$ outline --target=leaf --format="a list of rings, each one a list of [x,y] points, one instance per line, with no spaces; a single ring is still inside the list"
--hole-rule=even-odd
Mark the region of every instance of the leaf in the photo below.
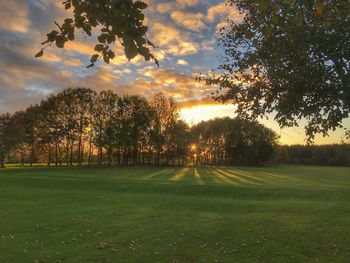
[[[147,4],[141,1],[137,1],[134,3],[134,7],[138,9],[145,9],[149,6]]]
[[[108,50],[108,53],[107,53],[110,59],[114,59],[115,58],[115,54],[112,50]]]
[[[64,22],[69,24],[72,23],[73,23],[73,19],[67,18],[69,19],[65,19]]]
[[[94,51],[100,52],[104,49],[104,45],[102,44],[97,44],[94,49],[96,50]]]
[[[147,39],[147,44],[153,47],[154,49],[155,47],[155,46],[152,42]]]
[[[258,4],[258,7],[259,11],[264,12],[268,11],[269,7],[269,1],[267,0],[260,0]]]
[[[74,35],[74,31],[73,30],[69,31],[68,35],[67,36],[67,37],[70,41],[74,41],[74,37],[75,39]]]
[[[128,59],[130,60],[134,58],[138,54],[138,50],[134,42],[135,41],[131,41],[127,43],[126,42],[125,49],[125,53]]]
[[[316,11],[317,16],[322,16],[324,10],[324,6],[323,3],[318,3],[315,8],[315,13]]]
[[[96,62],[100,55],[98,54],[94,54],[91,58],[90,60],[92,64],[93,63]]]
[[[58,35],[56,38],[56,46],[59,48],[63,48],[65,43],[65,37],[61,35]]]
[[[104,62],[108,64],[110,63],[110,59],[108,55],[106,54],[104,54],[103,57]]]
[[[254,33],[251,31],[247,31],[245,34],[246,37],[250,39],[254,37]]]
[[[53,31],[47,34],[48,41],[51,42],[55,41],[56,37],[57,36],[59,32],[55,30],[53,30]]]
[[[160,67],[159,62],[154,56],[155,55],[150,54],[151,57],[155,62],[158,67]]]
[[[35,56],[37,58],[42,57],[44,53],[43,50],[39,51]]]

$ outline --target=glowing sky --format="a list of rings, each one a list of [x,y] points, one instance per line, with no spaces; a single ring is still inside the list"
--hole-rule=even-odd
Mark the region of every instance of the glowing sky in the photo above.
[[[0,0],[0,112],[12,111],[24,108],[32,103],[39,103],[40,99],[51,93],[60,91],[67,87],[82,86],[97,90],[110,89],[120,94],[136,94],[148,97],[159,92],[172,96],[182,105],[181,116],[190,123],[195,123],[215,117],[233,116],[234,105],[220,105],[212,102],[207,98],[213,88],[203,86],[192,79],[193,75],[199,72],[205,72],[216,67],[219,63],[220,51],[217,47],[215,34],[217,29],[227,16],[238,21],[241,17],[236,10],[225,5],[222,0],[174,0],[170,1],[148,0],[147,23],[150,29],[147,36],[158,46],[154,53],[160,61],[161,67],[157,68],[152,62],[144,62],[140,57],[128,62],[121,50],[117,48],[117,56],[109,66],[102,63],[91,69],[85,69],[93,52],[94,39],[90,39],[81,35],[76,42],[69,44],[64,50],[49,48],[42,59],[35,59],[34,55],[40,48],[40,43],[45,39],[46,33],[55,28],[53,20],[61,21],[69,15],[62,8],[60,0]],[[281,143],[304,143],[304,131],[300,128],[291,128],[280,131],[277,124],[271,120],[263,121],[266,125],[276,130],[281,136]],[[328,138],[317,138],[316,143],[326,143],[339,142],[343,134],[343,130],[338,130]]]

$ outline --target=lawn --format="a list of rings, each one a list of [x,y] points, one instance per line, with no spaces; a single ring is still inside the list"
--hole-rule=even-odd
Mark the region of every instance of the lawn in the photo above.
[[[208,262],[349,262],[350,256],[350,168],[295,166],[272,166],[263,168],[189,167],[179,167],[79,168],[26,168],[12,167],[0,171],[0,262],[159,262],[163,263]]]

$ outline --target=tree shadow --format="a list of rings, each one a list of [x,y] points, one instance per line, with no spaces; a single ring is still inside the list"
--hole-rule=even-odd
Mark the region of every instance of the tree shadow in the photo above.
[[[173,168],[166,168],[164,169],[158,170],[158,169],[154,172],[143,177],[143,179],[147,180],[158,179],[170,179],[174,173],[175,173],[177,169]]]
[[[252,176],[245,175],[241,173],[237,173],[236,171],[232,171],[228,172],[229,171],[222,169],[224,168],[213,168],[215,172],[214,174],[215,174],[222,177],[232,181],[233,182],[234,182],[238,185],[250,184],[251,185],[261,185],[266,183],[264,180],[258,179]]]
[[[186,177],[188,177],[192,169],[193,168],[187,167],[183,167],[185,168],[178,169],[174,175],[170,178],[171,181],[178,182],[185,180],[186,180]]]

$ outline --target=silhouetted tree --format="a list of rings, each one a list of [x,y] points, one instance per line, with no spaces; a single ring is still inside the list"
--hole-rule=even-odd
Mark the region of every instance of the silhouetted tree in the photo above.
[[[305,118],[307,122],[306,133],[311,142],[317,132],[326,135],[328,131],[340,127],[342,120],[348,117],[350,112],[350,2],[346,0],[337,0],[333,1],[323,0],[310,1],[298,0],[293,1],[241,0],[228,0],[228,4],[235,5],[244,16],[243,21],[231,20],[220,31],[219,42],[226,54],[217,72],[198,78],[210,85],[220,86],[218,94],[213,96],[218,100],[225,102],[233,102],[237,107],[237,113],[241,116],[248,115],[254,119],[262,115],[276,113],[275,120],[283,127],[297,125],[297,120]]]
[[[216,165],[249,164],[255,165],[264,164],[272,159],[276,150],[278,138],[274,131],[271,130],[256,122],[241,119],[221,118],[223,119],[217,118],[216,119],[202,122],[192,128],[193,139],[197,146],[197,163]]]

